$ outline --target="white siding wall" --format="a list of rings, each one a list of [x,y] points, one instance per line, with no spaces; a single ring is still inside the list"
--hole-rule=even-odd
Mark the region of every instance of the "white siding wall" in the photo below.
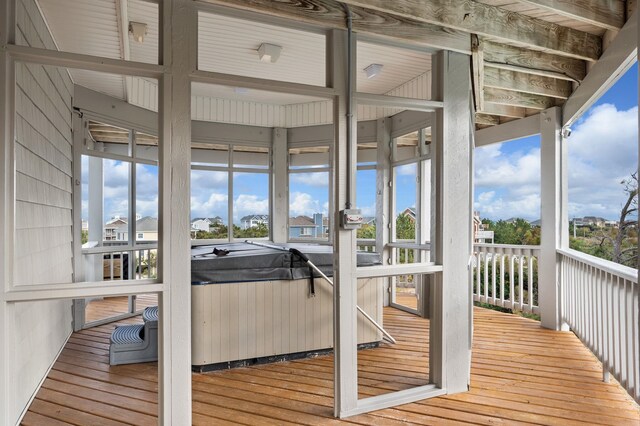
[[[72,282],[72,178],[72,166],[71,101],[73,85],[66,71],[47,66],[18,64],[16,70],[16,240],[15,285],[23,285],[67,282]],[[46,301],[15,304],[15,333],[13,379],[15,395],[14,418],[18,419],[71,332],[71,301]],[[19,0],[17,12],[18,25],[17,42],[37,47],[56,48],[33,0]]]

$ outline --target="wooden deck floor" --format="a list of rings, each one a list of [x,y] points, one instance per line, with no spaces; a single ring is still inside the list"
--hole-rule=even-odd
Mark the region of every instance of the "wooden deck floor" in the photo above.
[[[472,384],[470,392],[427,400],[348,419],[345,423],[369,425],[446,424],[530,424],[581,425],[585,424],[640,425],[640,409],[619,385],[602,383],[599,363],[573,334],[544,330],[534,321],[512,315],[476,308],[472,368]],[[109,324],[73,334],[22,422],[26,425],[108,425],[123,424],[146,425],[156,424],[157,398],[157,367],[155,363],[110,367],[108,363],[108,337],[115,324]],[[332,356],[193,375],[193,424],[208,425],[243,424],[249,425],[326,424],[344,423],[332,417],[333,370]],[[399,344],[359,352],[360,395],[370,395],[424,383],[427,378],[426,345],[429,322],[393,308],[385,308],[385,327],[399,340]],[[123,322],[136,322],[140,319],[134,318]]]
[[[85,320],[87,323],[100,320],[129,312],[128,311],[128,297],[109,297],[102,299],[94,300],[88,303],[86,307]],[[136,311],[140,311],[147,307],[157,305],[157,295],[153,294],[136,295],[136,303],[135,307]]]

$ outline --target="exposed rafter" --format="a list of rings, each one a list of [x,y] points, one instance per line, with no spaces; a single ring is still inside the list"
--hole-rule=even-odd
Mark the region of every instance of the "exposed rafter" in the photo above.
[[[484,92],[485,102],[489,102],[499,104],[524,108],[543,110],[557,105],[557,100],[553,98],[525,93],[487,87],[485,87]]]
[[[598,36],[513,12],[498,7],[467,0],[454,1],[446,0],[339,0],[344,3],[427,23],[476,34],[505,42],[525,46],[533,49],[575,58],[596,61],[602,53],[602,40]]]
[[[504,117],[517,118],[523,118],[527,116],[527,112],[525,108],[518,107],[499,104],[493,103],[488,103],[486,101],[483,110],[477,112],[489,115],[495,115]]]
[[[579,82],[583,80],[586,74],[586,65],[584,61],[536,51],[484,41],[483,42],[483,50],[485,66],[513,70],[538,75]]]
[[[353,28],[357,33],[399,41],[419,46],[450,50],[470,54],[470,38],[467,33],[424,22],[410,17],[404,17],[357,7],[352,7],[352,12],[354,16]],[[198,0],[204,3],[210,3],[263,14],[294,21],[332,28],[345,28],[345,19],[344,10],[339,3],[333,0],[306,0],[302,2],[295,0],[281,0],[277,1],[267,0]]]
[[[572,91],[572,86],[570,82],[551,78],[494,68],[484,68],[484,87],[490,87],[500,89],[504,89],[538,95],[553,97],[561,99],[567,99]]]
[[[473,90],[476,110],[482,110],[484,106],[484,95],[483,91],[484,83],[484,70],[483,47],[478,38],[475,34],[472,37],[472,72]]]
[[[497,116],[482,114],[478,113],[480,114],[476,114],[475,119],[475,123],[479,125],[483,125],[490,126],[499,125],[500,123],[500,118]]]
[[[556,14],[564,16],[568,18],[578,20],[596,26],[610,30],[618,30],[624,25],[625,19],[625,2],[620,0],[519,0],[520,2],[529,4],[546,9]]]

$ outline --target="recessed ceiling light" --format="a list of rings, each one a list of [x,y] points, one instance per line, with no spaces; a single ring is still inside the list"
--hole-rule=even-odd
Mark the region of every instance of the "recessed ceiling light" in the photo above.
[[[258,53],[259,57],[262,62],[266,62],[275,63],[278,59],[282,51],[282,47],[277,45],[266,43],[262,43],[258,49]]]
[[[364,69],[368,79],[370,79],[378,75],[381,71],[383,67],[383,65],[381,64],[377,64],[373,63],[375,64],[371,64],[365,68]]]

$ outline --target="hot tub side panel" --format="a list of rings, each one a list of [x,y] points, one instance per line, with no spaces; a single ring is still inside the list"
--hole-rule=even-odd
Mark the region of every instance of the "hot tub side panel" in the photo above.
[[[333,347],[333,298],[332,287],[322,279],[315,279],[316,297],[309,297],[309,280],[303,279],[204,285],[192,285],[192,364],[198,366],[303,352],[311,352]],[[358,279],[358,305],[382,325],[383,284],[381,279]],[[361,315],[358,315],[358,343],[379,342],[382,338],[381,333]]]

